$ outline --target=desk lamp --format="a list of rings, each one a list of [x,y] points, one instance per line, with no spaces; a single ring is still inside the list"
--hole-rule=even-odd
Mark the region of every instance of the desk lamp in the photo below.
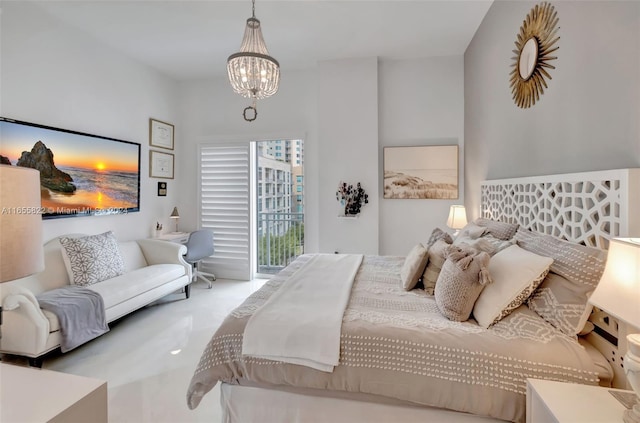
[[[179,215],[177,207],[174,207],[174,208],[170,216],[171,219],[175,219],[175,232],[178,232],[178,220],[180,216]]]

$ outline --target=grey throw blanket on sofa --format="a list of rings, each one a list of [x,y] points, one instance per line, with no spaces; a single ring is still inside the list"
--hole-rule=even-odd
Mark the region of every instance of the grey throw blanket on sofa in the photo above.
[[[45,292],[36,296],[41,308],[55,314],[59,321],[62,338],[61,345],[62,352],[66,352],[109,331],[107,324],[103,299],[99,293],[79,286],[72,285]]]

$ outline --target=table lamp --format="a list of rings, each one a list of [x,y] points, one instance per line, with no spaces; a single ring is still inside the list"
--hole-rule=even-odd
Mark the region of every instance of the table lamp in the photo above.
[[[446,225],[450,228],[455,229],[454,236],[458,235],[460,229],[467,225],[466,211],[464,206],[460,205],[451,205],[449,214]]]
[[[616,238],[611,240],[605,270],[601,279],[596,289],[590,298],[590,302],[613,316],[620,321],[635,328],[640,328],[640,238]],[[628,381],[637,395],[640,393],[640,334],[634,333],[626,336],[628,350],[624,358],[624,371]],[[632,409],[624,411],[624,423],[640,423],[640,403],[636,403]]]
[[[179,215],[177,207],[174,207],[174,208],[170,216],[171,219],[175,219],[175,232],[178,232],[178,220],[180,216]]]
[[[44,251],[42,245],[42,223],[40,181],[40,172],[34,169],[0,164],[0,283],[7,282],[34,274],[44,269]],[[2,323],[2,309],[0,304],[0,326]]]

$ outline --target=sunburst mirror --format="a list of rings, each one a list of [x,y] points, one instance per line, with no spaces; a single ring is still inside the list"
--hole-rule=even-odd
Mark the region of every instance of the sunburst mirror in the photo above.
[[[517,106],[523,108],[528,108],[534,105],[540,98],[547,86],[546,79],[552,80],[549,70],[556,68],[548,62],[558,58],[550,55],[560,48],[556,45],[560,37],[556,35],[559,29],[557,25],[559,20],[553,6],[549,3],[544,2],[533,7],[524,20],[516,39],[512,68],[510,75],[510,84],[514,101]]]

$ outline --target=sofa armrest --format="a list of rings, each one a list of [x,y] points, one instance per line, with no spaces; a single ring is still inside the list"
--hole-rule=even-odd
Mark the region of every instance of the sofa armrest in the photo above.
[[[36,299],[30,291],[23,289],[12,289],[12,293],[3,292],[4,298],[2,302],[3,312],[2,338],[0,338],[0,347],[4,351],[33,356],[40,355],[45,349],[50,330],[49,321],[42,312]]]
[[[142,239],[137,241],[147,262],[148,265],[159,264],[179,264],[185,267],[185,271],[191,281],[192,272],[192,266],[184,260],[184,256],[187,252],[186,246],[184,245],[161,240],[151,239]]]

